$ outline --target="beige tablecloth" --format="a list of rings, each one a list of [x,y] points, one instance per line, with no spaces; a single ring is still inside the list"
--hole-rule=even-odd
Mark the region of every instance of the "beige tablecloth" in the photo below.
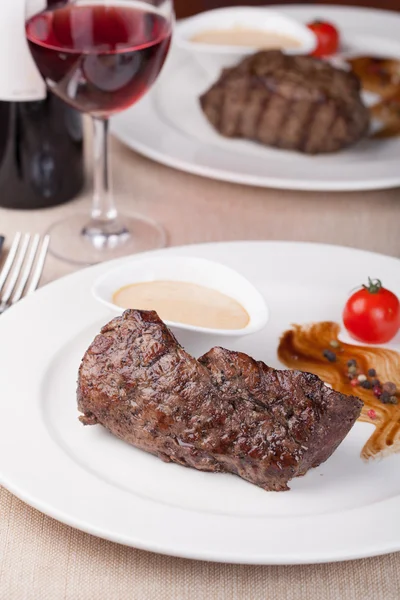
[[[327,565],[282,567],[261,567],[222,565],[165,557],[124,547],[95,538],[60,524],[24,504],[0,487],[0,600],[187,600],[312,600],[400,600],[400,554],[359,561]],[[170,245],[226,240],[253,239],[306,240],[346,245],[400,256],[400,190],[363,193],[298,193],[242,187],[199,178],[162,167],[136,155],[115,142],[114,147],[115,191],[126,194],[122,208],[128,212],[138,211],[158,219],[168,228]],[[82,198],[65,206],[46,211],[26,212],[0,210],[0,231],[10,238],[15,231],[44,231],[50,223],[79,209],[89,210],[89,196],[85,193]],[[70,267],[50,257],[43,280],[48,281],[72,271]]]

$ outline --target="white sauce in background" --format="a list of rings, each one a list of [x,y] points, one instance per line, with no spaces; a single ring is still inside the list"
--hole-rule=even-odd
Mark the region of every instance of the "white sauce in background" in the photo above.
[[[301,47],[301,44],[297,39],[277,33],[264,31],[260,29],[256,29],[241,27],[236,27],[230,29],[212,30],[204,31],[195,35],[191,38],[191,42],[217,45],[238,46],[253,47],[261,49],[289,49]]]

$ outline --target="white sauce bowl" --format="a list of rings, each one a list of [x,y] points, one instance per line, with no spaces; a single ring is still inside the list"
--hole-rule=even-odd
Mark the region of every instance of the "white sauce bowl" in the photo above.
[[[192,39],[195,35],[212,30],[228,30],[236,27],[259,30],[296,39],[299,43],[299,47],[282,50],[287,54],[309,54],[313,52],[318,44],[315,34],[305,25],[274,10],[268,8],[246,7],[234,7],[213,10],[205,12],[177,23],[174,35],[174,43],[175,47],[191,54],[198,63],[213,79],[217,79],[223,69],[234,66],[247,56],[252,54],[260,49],[256,47],[231,46],[193,42]]]
[[[219,263],[203,259],[186,257],[155,258],[136,260],[111,270],[99,278],[92,287],[92,292],[96,300],[100,302],[117,314],[122,314],[124,310],[113,302],[113,296],[119,289],[132,284],[153,281],[173,281],[186,282],[213,289],[234,299],[246,310],[250,318],[247,327],[240,329],[214,329],[195,326],[177,322],[164,321],[167,326],[190,331],[225,336],[242,336],[254,333],[264,328],[268,321],[269,312],[263,297],[257,289],[244,277],[234,270]]]

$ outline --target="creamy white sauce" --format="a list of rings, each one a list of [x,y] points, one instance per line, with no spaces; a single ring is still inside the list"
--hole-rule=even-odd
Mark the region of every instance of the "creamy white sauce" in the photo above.
[[[199,33],[192,37],[191,41],[199,43],[218,45],[241,46],[254,47],[260,49],[290,49],[300,47],[300,42],[295,38],[277,33],[242,27],[235,27],[230,29],[212,30],[207,30]]]
[[[149,310],[155,310],[159,316],[163,320],[205,328],[233,330],[246,328],[250,320],[248,313],[236,300],[215,290],[191,283],[175,281],[151,281],[128,285],[117,291],[113,297],[113,302],[124,309]]]

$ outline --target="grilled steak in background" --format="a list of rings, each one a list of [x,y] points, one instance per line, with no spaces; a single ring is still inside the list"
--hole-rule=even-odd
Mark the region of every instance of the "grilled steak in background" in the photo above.
[[[121,439],[162,459],[205,471],[233,473],[267,490],[286,490],[288,481],[325,461],[334,451],[349,431],[360,414],[362,403],[358,398],[345,396],[330,389],[316,376],[294,371],[277,371],[243,354],[216,347],[198,361],[185,352],[155,312],[129,310],[105,326],[86,352],[79,371],[78,392],[78,408],[84,415],[81,419],[84,424],[101,424]]]
[[[307,56],[288,56],[279,51],[262,51],[244,60],[236,67],[224,70],[220,78],[200,99],[201,106],[206,116],[215,129],[224,136],[244,138],[279,148],[312,154],[334,152],[355,143],[369,132],[369,112],[361,100],[359,80],[351,73],[334,67],[323,61]]]

